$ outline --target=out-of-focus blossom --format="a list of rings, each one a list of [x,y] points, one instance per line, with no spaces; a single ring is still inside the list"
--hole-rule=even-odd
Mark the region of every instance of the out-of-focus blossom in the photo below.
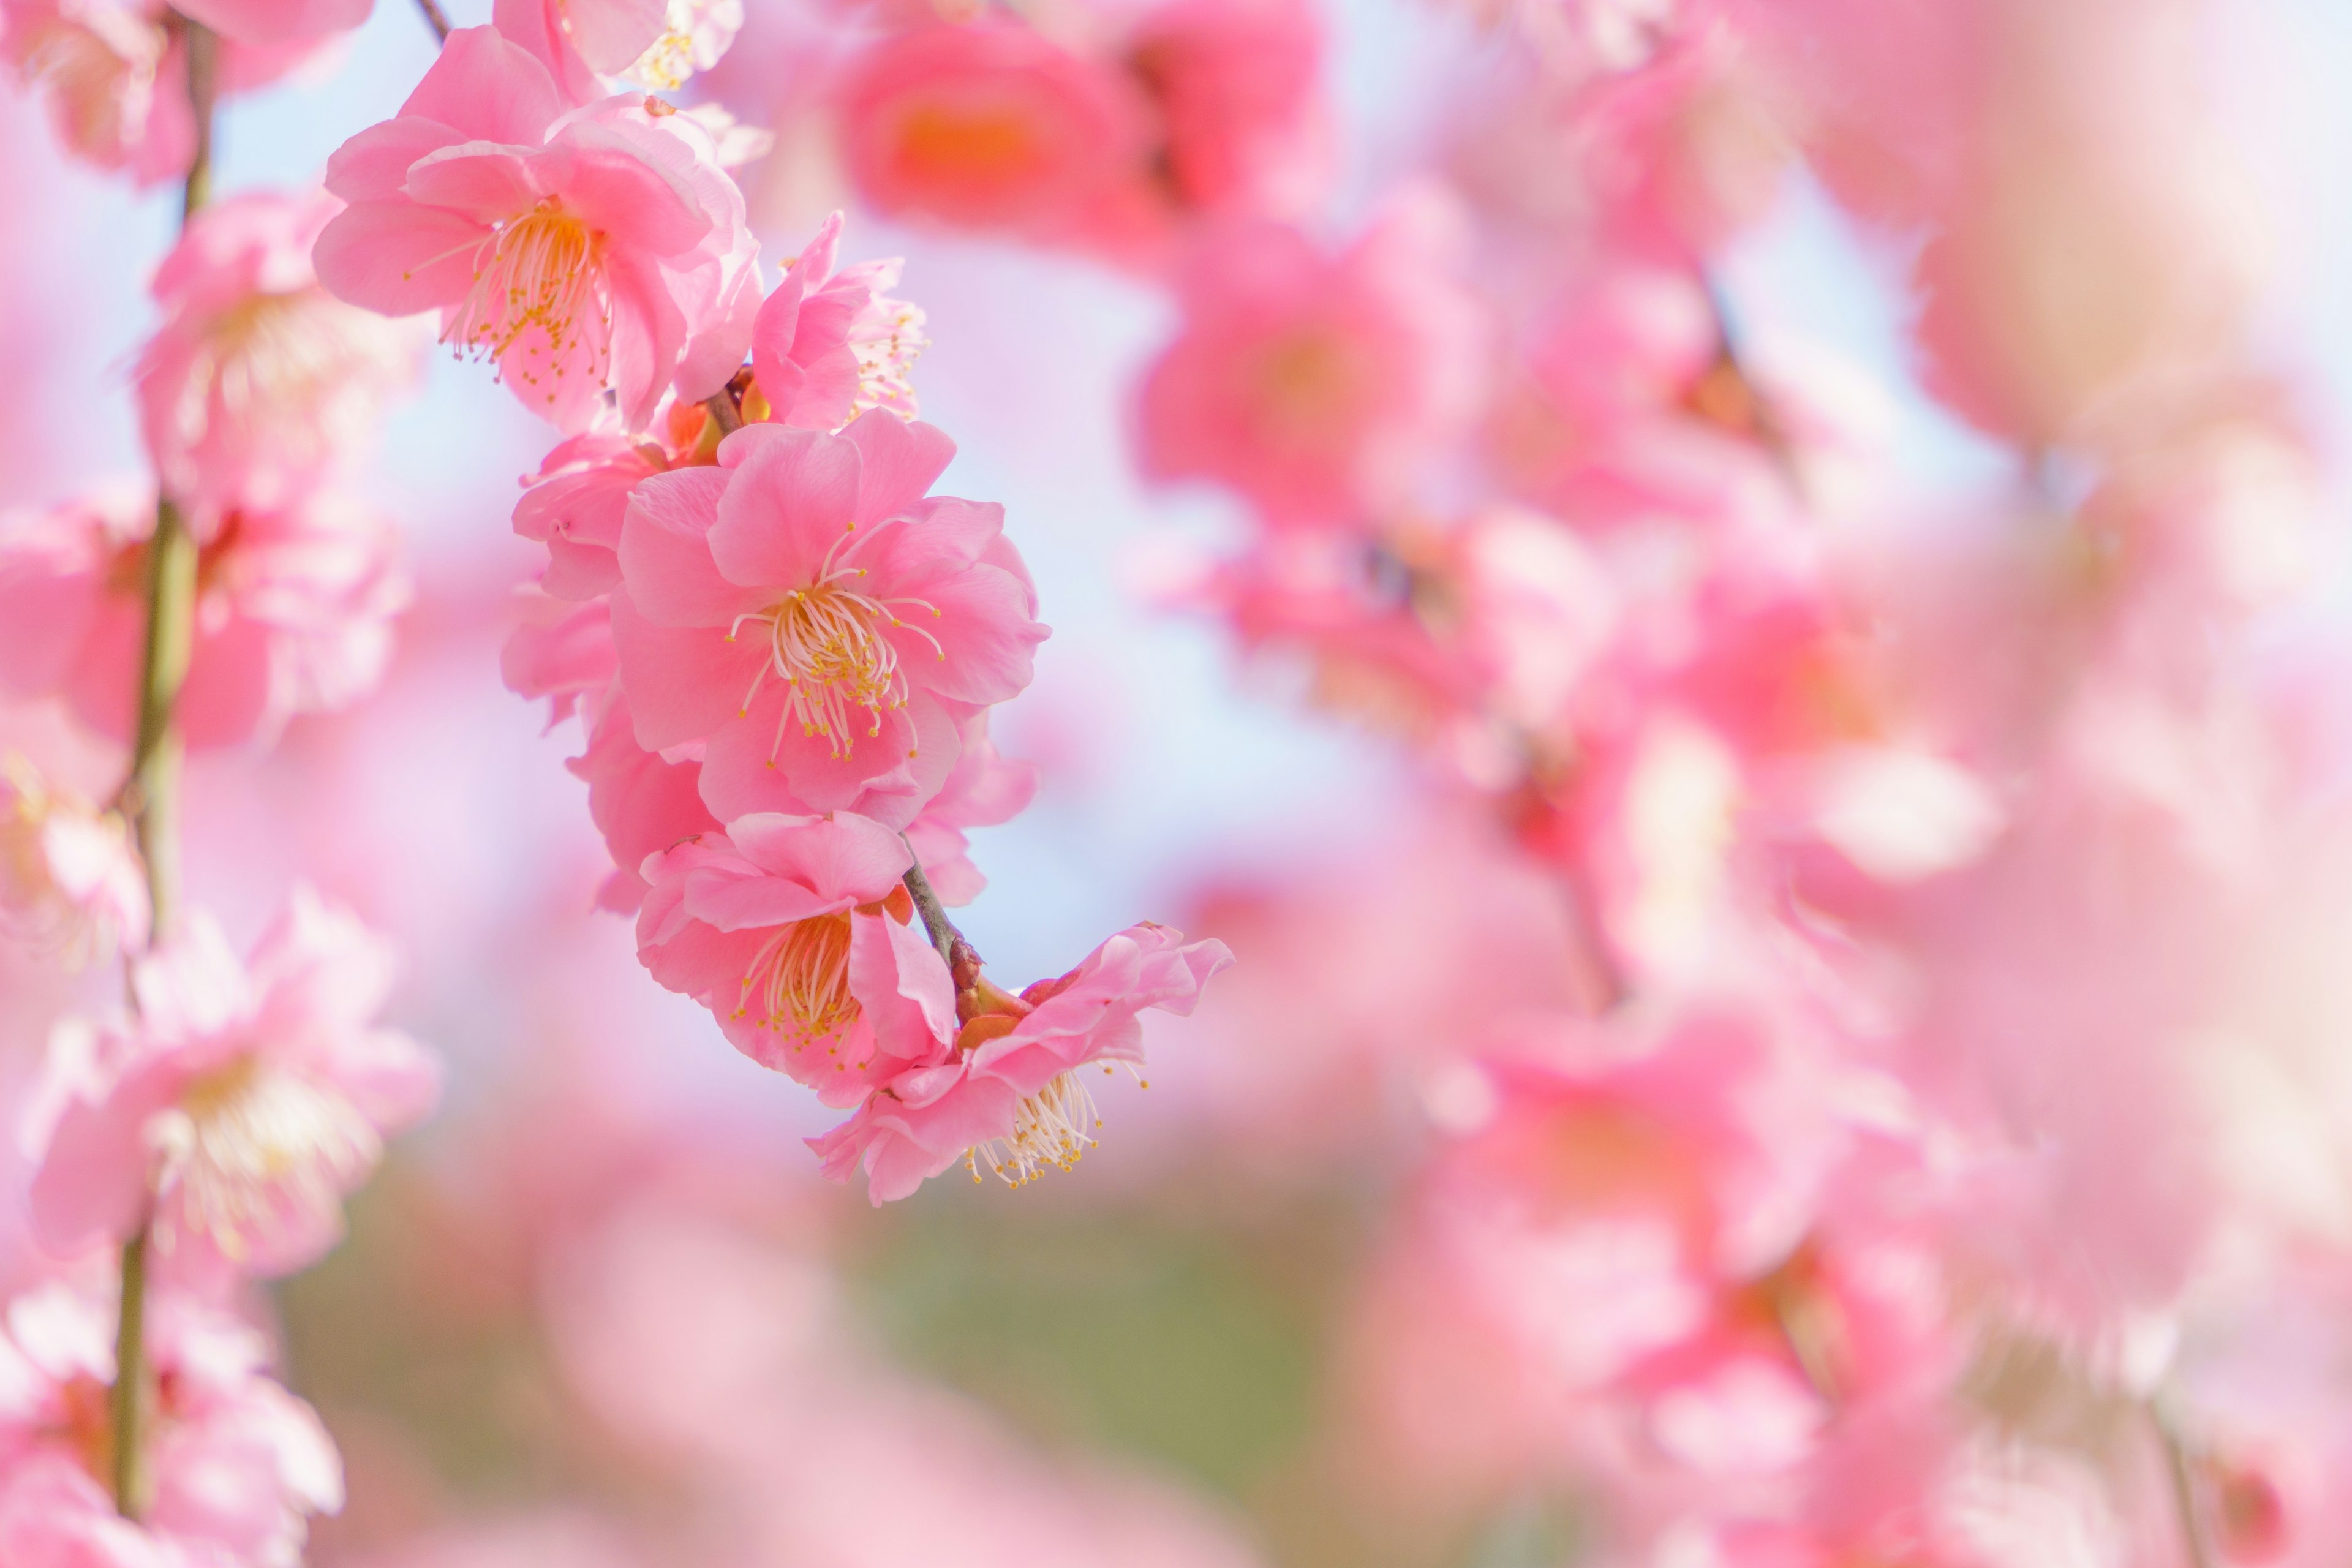
[[[1328,128],[1317,88],[1323,45],[1317,16],[1297,0],[1171,0],[1111,26],[1086,26],[1066,16],[920,22],[874,40],[847,62],[833,89],[845,160],[862,195],[884,211],[1085,249],[1121,264],[1156,269],[1177,254],[1172,245],[1203,219],[1298,216],[1320,192],[1329,171]]]
[[[861,194],[882,212],[1052,240],[1132,231],[1146,211],[1129,180],[1150,136],[1147,107],[1136,83],[1020,22],[992,18],[960,25],[935,25],[887,35],[854,59],[836,86],[844,160]]]
[[[58,1281],[14,1298],[7,1305],[0,1356],[0,1549],[26,1568],[189,1568],[217,1563],[293,1568],[301,1562],[309,1516],[339,1511],[344,1500],[341,1462],[315,1412],[267,1376],[267,1345],[252,1327],[175,1291],[150,1300],[145,1317],[150,1490],[134,1523],[121,1517],[107,1489],[111,1457],[109,1394],[115,1373],[115,1303]]]
[[[501,378],[525,405],[568,431],[582,431],[607,416],[606,388],[622,428],[645,429],[667,389],[691,402],[713,394],[740,364],[758,302],[756,241],[745,228],[743,202],[703,130],[658,101],[622,95],[569,112],[544,65],[486,26],[457,30],[397,116],[352,138],[330,160],[327,188],[353,205],[328,223],[315,248],[320,279],[332,294],[392,316],[439,310],[443,342],[498,363]]]
[[[1236,227],[1204,242],[1179,285],[1186,329],[1150,370],[1141,391],[1140,460],[1158,479],[1213,479],[1239,490],[1277,525],[1329,524],[1409,500],[1422,470],[1476,414],[1486,333],[1482,310],[1452,274],[1445,215],[1418,202],[1389,215],[1339,258],[1325,257],[1297,230],[1271,225]]]
[[[1328,174],[1331,151],[1317,82],[1322,63],[1321,25],[1314,8],[1297,0],[1172,0],[1144,12],[1120,44],[1122,63],[1141,83],[1154,109],[1161,143],[1152,163],[1168,203],[1183,215],[1254,214],[1297,216],[1319,192]]]
[[[896,828],[911,820],[957,762],[961,720],[1028,684],[1033,647],[1044,637],[1025,571],[1002,531],[1001,508],[924,494],[953,452],[949,439],[930,426],[866,417],[838,436],[770,425],[749,426],[721,444],[719,468],[682,469],[643,481],[633,494],[621,537],[622,587],[614,599],[614,627],[639,743],[656,752],[704,741],[702,795],[722,821],[752,810],[856,810]]]
[[[834,263],[843,217],[835,212],[790,265],[775,291],[763,302],[755,323],[751,351],[757,388],[773,421],[832,431],[874,408],[883,408],[911,421],[919,410],[908,376],[913,361],[928,344],[921,309],[882,293],[897,284],[901,263],[896,259],[862,263],[836,270]]]
[[[316,39],[354,29],[366,20],[374,0],[193,0],[180,10],[226,38],[256,47]]]
[[[359,456],[387,394],[412,375],[415,343],[403,328],[330,297],[317,283],[310,263],[311,244],[341,205],[320,192],[303,197],[251,192],[200,210],[157,272],[152,288],[165,317],[134,367],[143,435],[166,491],[181,503],[210,510],[286,506],[344,458]]]
[[[950,1026],[954,1005],[949,973],[914,914],[901,879],[912,861],[899,835],[853,814],[812,819],[755,813],[731,820],[724,834],[705,835],[667,850],[645,868],[651,886],[637,921],[640,954],[657,982],[702,1001],[744,1053],[815,1089],[829,1105],[855,1105],[875,1082],[932,1053]]]
[[[1068,1169],[1093,1142],[1099,1119],[1078,1072],[1095,1062],[1142,1062],[1141,1011],[1158,1009],[1180,1016],[1191,1013],[1205,983],[1234,962],[1229,949],[1213,939],[1183,945],[1181,932],[1145,923],[1111,937],[1066,975],[1031,985],[1005,1011],[983,1013],[963,1025],[945,1058],[908,1068],[877,1088],[850,1120],[810,1145],[824,1158],[827,1175],[845,1181],[862,1164],[874,1204],[897,1200],[962,1159],[977,1179],[980,1163],[1017,1186],[1051,1167]]]
[[[219,747],[272,736],[295,714],[331,711],[351,704],[375,685],[390,655],[392,618],[408,604],[409,581],[393,559],[394,536],[384,521],[337,494],[305,495],[281,510],[236,510],[215,519],[199,545],[194,654],[177,710],[182,731],[192,747]],[[121,741],[131,739],[143,640],[145,557],[154,525],[154,502],[139,490],[121,488],[39,515],[20,515],[0,526],[0,686],[25,696],[62,693],[84,723]]]
[[[439,1092],[436,1059],[404,1035],[373,1025],[392,984],[392,952],[349,914],[298,889],[286,913],[245,966],[205,916],[133,966],[136,1019],[96,1031],[69,1023],[54,1037],[42,1100],[28,1134],[39,1164],[32,1185],[36,1221],[47,1245],[68,1256],[152,1223],[158,1246],[197,1278],[219,1265],[270,1275],[310,1263],[342,1234],[341,1202],[381,1159],[384,1139],[423,1116]]]
[[[0,753],[0,932],[60,953],[76,965],[106,952],[118,942],[132,950],[144,945],[148,931],[149,904],[142,869],[120,815],[102,811],[47,781],[22,754]]]
[[[166,24],[167,7],[152,0],[9,0],[0,10],[0,50],[25,86],[42,89],[58,138],[77,157],[102,168],[122,170],[142,186],[180,178],[188,171],[195,148],[194,122],[188,107],[185,44]],[[318,50],[318,38],[306,37],[258,47],[226,38],[217,50],[215,89],[224,95],[259,88],[281,77]]]

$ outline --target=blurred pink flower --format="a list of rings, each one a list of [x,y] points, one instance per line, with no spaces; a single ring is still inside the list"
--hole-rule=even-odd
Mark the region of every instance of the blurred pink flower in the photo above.
[[[761,813],[735,818],[723,834],[708,834],[670,847],[644,869],[650,887],[638,918],[639,955],[658,982],[709,1006],[731,1042],[751,1058],[815,1089],[828,1105],[856,1104],[874,1083],[935,1052],[952,1029],[954,993],[945,963],[932,948],[900,880],[912,858],[899,835],[861,816],[797,817]]]
[[[1317,9],[1300,0],[1171,0],[1141,14],[1122,43],[1122,64],[1140,83],[1155,111],[1161,145],[1150,174],[1164,184],[1163,199],[1182,215],[1254,214],[1271,216],[1298,216],[1322,191],[1331,169],[1330,130],[1318,89],[1323,59],[1323,29]]]
[[[260,1568],[298,1568],[310,1514],[339,1512],[343,1501],[342,1469],[331,1441],[313,1410],[267,1376],[267,1344],[251,1326],[175,1291],[151,1296],[146,1310],[151,1497],[135,1523],[119,1517],[105,1483],[110,1458],[109,1390],[115,1375],[115,1303],[54,1281],[10,1300],[0,1342],[0,1546],[12,1568],[184,1568],[231,1563]]]
[[[1148,133],[1147,108],[1136,85],[1118,72],[1064,47],[1026,24],[992,18],[961,25],[930,25],[886,35],[850,60],[835,86],[844,162],[863,196],[882,213],[1050,239],[1131,228],[1140,216],[1112,211],[1134,201],[1129,173],[1139,166]]]
[[[919,410],[908,377],[913,361],[928,344],[921,309],[882,294],[897,283],[901,262],[895,259],[861,263],[836,270],[834,264],[843,217],[836,211],[788,267],[778,287],[760,308],[750,352],[759,391],[776,422],[834,431],[873,408],[885,408],[910,421]]]
[[[238,195],[198,211],[157,271],[152,288],[165,318],[133,367],[143,435],[166,491],[183,504],[208,510],[287,505],[339,463],[359,455],[388,394],[414,377],[416,341],[400,327],[332,298],[318,286],[310,260],[314,239],[341,205],[320,191],[299,196],[258,192]]]
[[[392,316],[440,310],[443,342],[498,362],[501,377],[523,404],[571,432],[604,419],[609,385],[624,429],[645,429],[669,387],[689,402],[716,393],[741,363],[758,301],[756,240],[744,226],[744,204],[704,130],[657,101],[624,95],[568,110],[544,65],[489,27],[457,29],[397,116],[351,139],[329,162],[327,188],[353,205],[326,226],[315,251],[320,279],[334,295]]]
[[[59,141],[76,156],[100,168],[121,170],[142,187],[184,176],[194,153],[194,126],[188,106],[184,44],[165,24],[168,8],[158,0],[0,0],[0,50],[26,89],[42,88]],[[289,72],[319,49],[320,39],[305,38],[258,47],[224,38],[216,62],[216,90],[224,96],[264,86]]]
[[[266,46],[317,39],[359,27],[370,14],[374,0],[192,0],[184,5],[174,6],[227,39],[247,45]]]
[[[315,1260],[342,1234],[341,1201],[378,1163],[384,1139],[425,1115],[438,1094],[437,1061],[407,1036],[371,1025],[392,986],[392,951],[348,913],[298,888],[285,914],[243,966],[208,917],[194,918],[185,933],[139,961],[132,973],[137,1018],[94,1033],[69,1023],[54,1037],[42,1097],[26,1131],[38,1164],[32,1186],[35,1220],[46,1244],[63,1256],[130,1236],[151,1217],[158,1247],[195,1278],[210,1278],[217,1264],[264,1274],[286,1273]]]
[[[407,605],[409,583],[393,559],[394,535],[383,519],[338,495],[317,493],[279,510],[239,510],[215,519],[200,542],[194,654],[177,710],[183,733],[191,747],[218,747],[273,737],[290,716],[345,708],[376,685],[390,654],[392,617]],[[123,487],[37,515],[0,521],[0,687],[26,696],[62,693],[84,724],[119,740],[131,740],[143,637],[145,556],[155,509],[147,494]]]
[[[895,1201],[963,1159],[977,1180],[980,1163],[1017,1186],[1052,1166],[1067,1170],[1095,1141],[1096,1106],[1076,1072],[1095,1062],[1143,1060],[1140,1013],[1152,1008],[1181,1016],[1191,1013],[1204,984],[1234,962],[1229,949],[1213,939],[1183,945],[1181,933],[1145,922],[1109,938],[1068,974],[1031,985],[1022,994],[1023,1012],[982,1014],[965,1025],[947,1057],[911,1067],[877,1087],[850,1120],[810,1144],[824,1157],[826,1175],[844,1182],[862,1163],[873,1204]]]
[[[751,810],[856,810],[896,828],[911,820],[956,763],[961,720],[980,707],[1012,697],[1029,682],[1033,647],[1047,634],[1033,618],[1034,593],[995,506],[924,496],[954,448],[937,429],[891,419],[858,419],[840,437],[771,425],[748,426],[720,446],[720,468],[683,469],[643,481],[631,499],[620,542],[624,585],[614,600],[614,627],[639,742],[651,752],[706,740],[701,793],[722,821]]]
[[[1450,274],[1444,215],[1418,202],[1394,211],[1336,260],[1319,254],[1297,229],[1267,224],[1237,226],[1204,241],[1178,285],[1186,327],[1150,371],[1140,395],[1140,464],[1157,479],[1208,479],[1231,486],[1256,505],[1272,525],[1333,524],[1409,500],[1416,479],[1476,412],[1485,335],[1483,310]]]
[[[26,759],[14,752],[0,754],[0,933],[61,953],[76,966],[110,952],[116,942],[134,950],[144,945],[148,932],[149,903],[142,869],[121,816],[112,810],[101,811],[47,780]]]

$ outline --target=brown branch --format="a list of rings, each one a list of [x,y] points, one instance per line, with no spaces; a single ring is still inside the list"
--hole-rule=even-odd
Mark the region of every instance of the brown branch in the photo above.
[[[2147,1408],[2164,1453],[2183,1546],[2184,1561],[2192,1568],[2217,1568],[2216,1559],[2201,1521],[2189,1447],[2174,1421],[2157,1401],[2149,1401]]]
[[[418,5],[425,20],[432,28],[440,43],[446,44],[451,32],[451,24],[437,0],[417,0]]]
[[[1701,279],[1717,334],[1717,358],[1689,392],[1689,409],[1701,417],[1754,440],[1769,455],[1793,496],[1801,505],[1808,498],[1794,445],[1776,406],[1748,369],[1739,349],[1728,301],[1719,281],[1709,273]]]
[[[140,847],[151,903],[152,941],[165,940],[178,917],[179,895],[178,780],[183,745],[173,718],[192,653],[198,552],[187,519],[173,498],[159,493],[156,524],[146,551],[144,637],[136,700],[137,729],[122,804]],[[144,1452],[147,1421],[144,1330],[149,1233],[143,1223],[122,1248],[114,1384],[109,1394],[112,1444],[110,1475],[118,1512],[134,1518],[143,1510],[148,1490]],[[174,13],[168,20],[183,45],[195,143],[184,190],[183,227],[211,198],[218,40],[207,26]]]
[[[743,426],[743,421],[731,384],[705,400],[703,405],[723,435],[730,435]]]

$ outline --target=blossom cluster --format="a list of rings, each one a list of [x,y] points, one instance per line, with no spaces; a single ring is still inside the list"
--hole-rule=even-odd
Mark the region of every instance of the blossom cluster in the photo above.
[[[511,513],[534,554],[501,674],[581,740],[571,763],[609,859],[595,900],[653,982],[841,1120],[792,1161],[887,1205],[958,1167],[1020,1185],[1094,1146],[1097,1078],[1143,1067],[1145,1013],[1176,1037],[1188,1184],[1181,1224],[1319,1244],[1282,1265],[1295,1295],[1338,1301],[1303,1439],[1255,1489],[1285,1547],[1331,1512],[1355,1530],[1300,1559],[1629,1568],[2325,1568],[2351,1539],[2352,1183],[2342,640],[2301,620],[2324,452],[2269,333],[2207,102],[2196,0],[1517,0],[1415,12],[1414,87],[1348,142],[1329,9],[1301,0],[1148,0],[977,8],[946,0],[501,0],[442,46],[398,113],[342,141],[314,190],[198,203],[211,98],[279,80],[363,19],[364,0],[0,0],[0,50],[75,157],[144,184],[189,177],[190,221],[152,285],[162,321],[129,371],[152,477],[0,520],[0,685],[130,772],[110,792],[61,754],[0,761],[0,936],[74,966],[121,949],[129,999],[58,1026],[23,1127],[39,1275],[0,1306],[0,1563],[289,1564],[343,1487],[322,1423],[274,1376],[255,1291],[335,1246],[346,1201],[436,1095],[435,1058],[392,1027],[392,952],[344,907],[299,886],[245,957],[211,914],[180,910],[152,755],[169,584],[184,585],[185,668],[165,705],[170,747],[251,752],[376,687],[411,592],[394,538],[355,479],[383,407],[434,339],[554,432]],[[611,1500],[600,1451],[582,1510],[419,1542],[399,1568],[553,1561],[1251,1563],[1238,1534],[1041,1458],[875,1356],[817,1233],[768,1163],[627,1105],[574,1041],[499,1109],[418,1269],[441,1286],[479,1257],[573,1402],[656,1458],[657,1507]],[[1163,330],[1121,403],[1136,477],[1213,515],[1143,563],[1154,598],[1403,758],[1402,802],[1331,865],[1209,875],[1198,942],[1140,921],[1054,978],[1000,985],[950,915],[984,891],[969,834],[1011,821],[1039,787],[991,713],[1031,687],[1048,632],[1003,507],[950,494],[956,444],[920,416],[930,326],[891,261],[850,261],[851,212],[947,238],[919,270],[1007,245],[1108,270]],[[1914,383],[1796,340],[1741,267],[1793,205],[1869,259]],[[1923,498],[1911,465],[1923,427],[1976,464]],[[616,983],[518,942],[593,998]]]
[[[1027,803],[1034,777],[990,746],[987,712],[1024,689],[1046,627],[1000,507],[931,492],[956,449],[919,411],[908,369],[925,342],[921,310],[892,297],[894,264],[836,265],[841,219],[829,220],[764,295],[743,201],[707,127],[644,92],[572,97],[562,62],[493,26],[457,29],[396,118],[353,137],[329,163],[328,189],[349,204],[318,236],[320,277],[338,297],[391,315],[436,309],[445,344],[493,360],[507,388],[564,433],[516,507],[516,531],[548,546],[540,611],[508,649],[509,683],[583,717],[587,745],[575,764],[616,865],[603,901],[636,914],[640,957],[658,982],[707,1005],[736,1047],[854,1114],[814,1145],[838,1176],[865,1166],[875,1202],[901,1197],[957,1162],[1019,1182],[1080,1157],[1098,1124],[1080,1069],[1140,1059],[1139,1011],[1185,1012],[1227,954],[1150,923],[1118,933],[1067,974],[1013,994],[987,980],[943,912],[979,890],[961,830],[1003,822]]]
[[[2273,1328],[2335,1311],[2352,1198],[2341,1177],[2340,986],[2290,958],[2340,940],[2338,751],[2313,731],[2313,675],[2279,670],[2279,612],[2308,575],[2315,459],[2294,395],[2254,347],[2241,224],[2199,100],[2193,7],[1580,0],[1497,8],[1496,51],[1454,75],[1432,146],[1335,241],[1316,17],[1299,6],[1173,2],[968,17],[892,6],[838,29],[824,72],[778,110],[815,116],[848,184],[882,213],[1097,258],[1161,289],[1181,322],[1133,387],[1134,460],[1148,479],[1215,489],[1240,521],[1238,547],[1156,552],[1160,593],[1421,757],[1458,901],[1433,907],[1424,879],[1349,867],[1347,900],[1292,897],[1264,918],[1299,952],[1223,1017],[1239,1100],[1286,1069],[1303,1081],[1279,1136],[1378,1100],[1347,1079],[1402,1072],[1434,1138],[1363,1287],[1361,1393],[1392,1464],[1456,1506],[1532,1489],[1591,1489],[1594,1550],[1624,1563],[2313,1562],[2341,1549],[2342,1395],[2279,1403]],[[1919,515],[1866,377],[1742,321],[1727,262],[1797,179],[1900,261],[1925,392],[2011,462],[1957,517]],[[1548,882],[1556,947],[1530,962],[1471,910]],[[1440,956],[1373,977],[1343,958],[1402,930]]]
[[[159,319],[128,370],[149,477],[101,482],[58,506],[0,514],[0,693],[59,716],[47,748],[7,747],[0,771],[0,934],[71,971],[120,952],[122,1003],[58,1019],[20,1124],[38,1266],[0,1311],[0,1559],[26,1565],[299,1563],[310,1517],[341,1506],[341,1463],[317,1415],[277,1380],[254,1283],[306,1268],[341,1238],[344,1202],[438,1096],[438,1058],[405,1034],[379,1025],[397,970],[393,946],[341,904],[297,884],[270,929],[242,956],[209,910],[180,908],[178,765],[182,752],[257,752],[299,716],[348,710],[379,683],[411,588],[394,530],[356,481],[388,401],[413,379],[420,342],[410,330],[332,298],[320,285],[310,253],[340,204],[321,190],[250,191],[210,202],[207,153],[213,98],[273,80],[362,19],[364,5],[9,5],[7,58],[42,94],[70,152],[142,184],[184,181],[187,220],[150,285]]]

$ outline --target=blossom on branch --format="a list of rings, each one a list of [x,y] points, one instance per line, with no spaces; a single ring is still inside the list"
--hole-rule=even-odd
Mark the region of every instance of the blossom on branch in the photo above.
[[[1148,1009],[1188,1016],[1206,983],[1234,962],[1223,942],[1209,940],[1184,944],[1181,933],[1146,922],[1114,935],[1059,979],[1040,982],[963,1024],[952,1044],[879,1085],[849,1121],[811,1142],[833,1179],[845,1181],[862,1164],[875,1205],[908,1196],[924,1181],[963,1161],[978,1181],[981,1163],[1016,1186],[1051,1167],[1067,1169],[1095,1142],[1096,1106],[1078,1073],[1092,1065],[1119,1062],[1134,1067],[1143,1060],[1140,1014]]]
[[[439,310],[442,340],[458,353],[493,360],[509,389],[533,411],[572,433],[607,422],[634,432],[648,426],[666,390],[691,402],[716,393],[741,363],[758,300],[756,241],[745,227],[743,197],[719,166],[708,132],[659,100],[625,94],[570,109],[540,60],[488,27],[458,29],[395,118],[354,136],[329,161],[327,188],[352,205],[322,230],[315,252],[320,279],[338,297],[391,316]]]
[[[46,1244],[63,1256],[129,1237],[145,1224],[175,1269],[203,1279],[227,1268],[269,1276],[314,1262],[342,1233],[341,1200],[374,1169],[387,1138],[424,1116],[438,1096],[438,1062],[407,1036],[372,1024],[392,986],[392,952],[349,914],[298,889],[286,913],[243,965],[210,918],[197,916],[184,933],[133,965],[136,1018],[94,1031],[68,1023],[53,1037],[43,1094],[27,1135],[37,1163],[32,1189],[35,1223]]]
[[[722,821],[751,811],[854,810],[897,828],[912,820],[957,762],[961,721],[1027,686],[1034,647],[1045,637],[1025,570],[1002,531],[1001,508],[925,494],[952,454],[952,445],[932,426],[865,417],[839,436],[770,425],[747,426],[720,446],[719,468],[686,468],[647,479],[634,490],[621,536],[622,588],[614,596],[614,631],[640,745],[654,752],[704,742],[701,795]]]

